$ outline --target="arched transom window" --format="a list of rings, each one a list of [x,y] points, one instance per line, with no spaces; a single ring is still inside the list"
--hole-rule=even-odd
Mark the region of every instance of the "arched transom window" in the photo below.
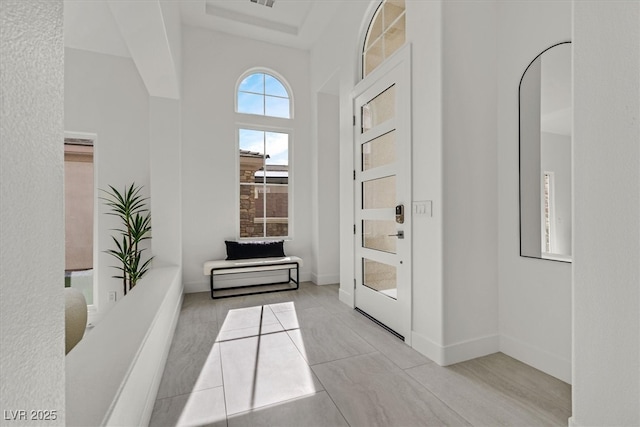
[[[237,112],[274,117],[287,118],[291,118],[290,97],[288,91],[279,79],[267,73],[259,72],[245,77],[239,85],[237,93]]]
[[[405,43],[405,0],[384,0],[377,9],[368,28],[363,47],[362,62],[362,77],[364,78],[375,69],[387,58]]]

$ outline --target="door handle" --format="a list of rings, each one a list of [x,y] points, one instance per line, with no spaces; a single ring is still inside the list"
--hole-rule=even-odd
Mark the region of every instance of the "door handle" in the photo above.
[[[397,234],[387,235],[390,237],[398,237],[398,239],[404,239],[404,231],[402,230],[398,230]]]

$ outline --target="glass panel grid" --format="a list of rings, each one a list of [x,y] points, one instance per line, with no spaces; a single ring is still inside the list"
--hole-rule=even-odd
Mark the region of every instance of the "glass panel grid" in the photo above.
[[[396,175],[385,177],[362,182],[362,209],[375,209],[394,208],[396,204]]]
[[[395,266],[393,266],[365,258],[362,258],[363,265],[362,270],[363,277],[362,280],[364,286],[384,294],[392,298],[397,299],[397,270]]]
[[[239,199],[240,238],[261,237],[277,237],[288,236],[288,196],[288,183],[289,178],[288,155],[289,133],[270,132],[247,129],[239,129],[240,195]]]
[[[394,163],[396,160],[395,130],[394,130],[361,145],[361,170],[364,171],[378,167]]]
[[[368,75],[399,48],[405,43],[406,36],[405,25],[406,6],[404,0],[385,0],[375,13],[368,29],[363,48],[362,67],[363,65],[362,73],[364,78]]]
[[[395,117],[395,103],[396,99],[395,92],[395,83],[366,104],[361,107],[361,113],[362,133],[366,132],[374,127],[387,121]]]
[[[393,234],[397,234],[395,220],[362,220],[362,246],[365,248],[396,254],[396,249],[397,237]]]
[[[282,83],[276,78],[270,75],[263,73],[257,73],[249,76],[244,79],[239,86],[237,94],[237,111],[242,113],[284,118],[290,118],[290,101],[288,92]]]

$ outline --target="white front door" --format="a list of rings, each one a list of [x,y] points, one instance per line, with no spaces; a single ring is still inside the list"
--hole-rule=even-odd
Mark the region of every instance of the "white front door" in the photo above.
[[[381,67],[361,81],[356,87],[354,94],[355,136],[354,192],[355,196],[355,306],[402,337],[409,343],[411,327],[411,291],[412,287],[411,266],[412,255],[411,234],[411,123],[410,82],[410,47],[406,46],[391,57]]]

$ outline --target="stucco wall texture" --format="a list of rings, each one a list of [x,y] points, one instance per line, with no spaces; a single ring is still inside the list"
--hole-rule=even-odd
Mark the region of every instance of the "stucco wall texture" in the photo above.
[[[63,283],[64,261],[63,175],[63,0],[36,1],[2,0],[0,4],[0,82],[1,88],[0,145],[0,315],[0,410],[5,416],[0,417],[1,425],[64,425],[64,306]],[[55,411],[55,420],[32,419],[45,416],[43,411]]]

